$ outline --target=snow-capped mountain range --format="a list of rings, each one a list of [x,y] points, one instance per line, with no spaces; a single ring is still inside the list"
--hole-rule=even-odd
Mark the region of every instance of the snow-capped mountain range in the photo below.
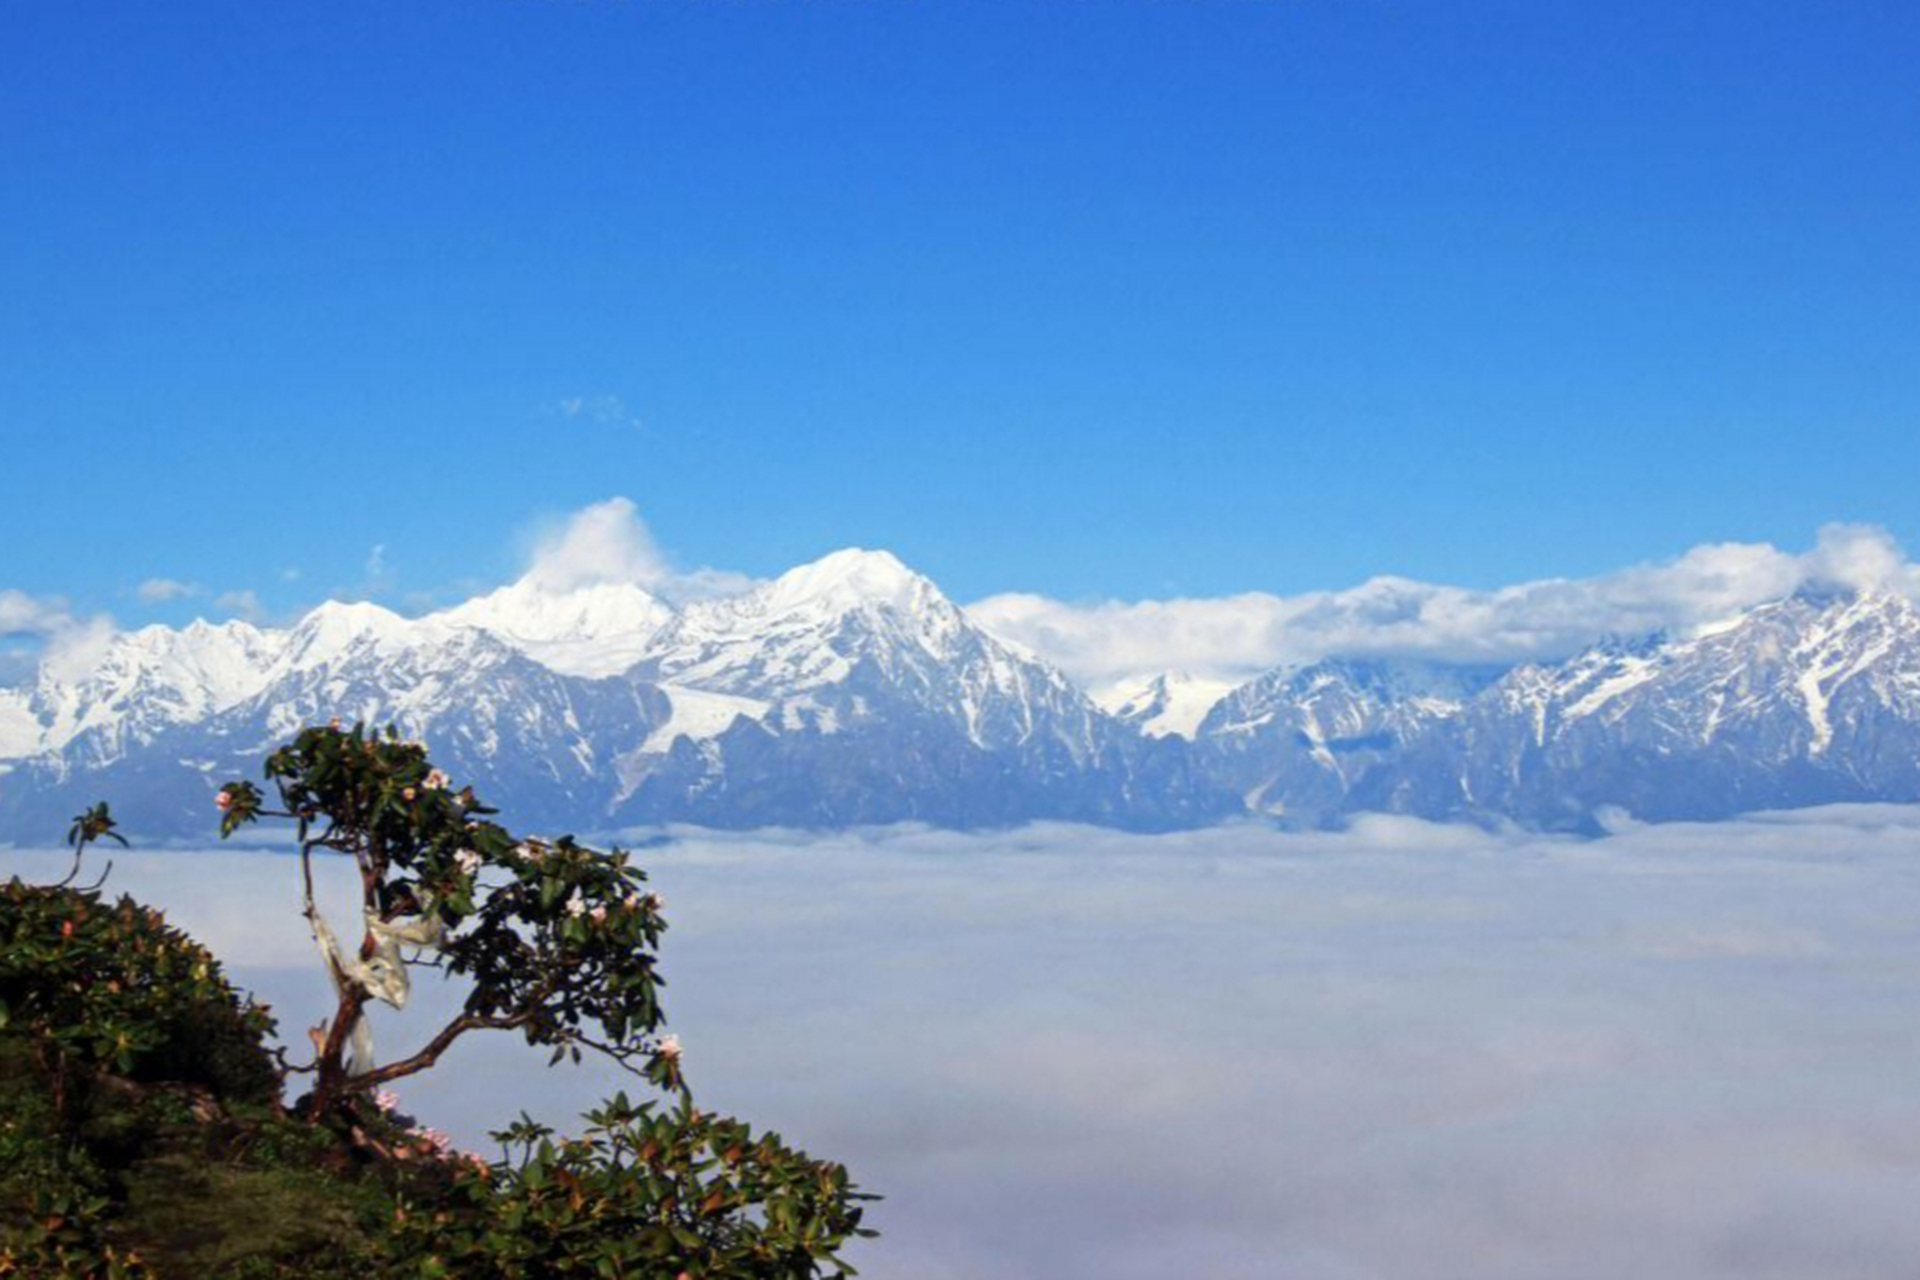
[[[678,820],[716,826],[829,826],[910,820],[967,828],[1052,818],[1156,830],[1252,815],[1319,824],[1362,809],[1576,827],[1612,807],[1646,818],[1711,818],[1754,809],[1848,800],[1920,801],[1920,611],[1901,594],[1796,594],[1689,635],[1606,641],[1563,662],[1498,668],[1339,658],[1275,669],[1241,685],[1160,672],[1088,696],[1050,664],[993,634],[887,552],[845,550],[737,595],[676,606],[626,583],[554,589],[528,578],[440,613],[408,619],[372,603],[323,605],[283,630],[235,622],[121,632],[84,675],[0,689],[0,842],[53,840],[81,805],[108,797],[130,829],[151,836],[201,837],[211,829],[207,797],[225,777],[254,775],[265,752],[303,724],[336,717],[395,724],[527,828],[602,831]]]
[[[44,840],[85,797],[110,797],[130,828],[180,835],[205,831],[205,797],[226,777],[255,775],[264,752],[306,723],[337,718],[394,724],[525,824],[593,831],[676,819],[722,826],[922,821],[963,827],[1048,817],[1149,828],[1215,820],[1233,809],[1216,789],[1191,776],[1184,747],[1144,737],[1104,712],[1054,668],[984,632],[930,582],[887,553],[847,549],[735,596],[673,607],[632,585],[597,585],[554,591],[527,579],[442,612],[410,620],[374,604],[324,604],[286,630],[234,622],[124,632],[84,678],[62,682],[45,670],[30,687],[0,691],[0,840]]]

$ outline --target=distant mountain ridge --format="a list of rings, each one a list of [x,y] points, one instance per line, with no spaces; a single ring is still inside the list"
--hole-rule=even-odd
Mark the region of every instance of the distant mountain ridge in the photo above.
[[[83,803],[107,796],[136,832],[189,838],[209,831],[207,797],[224,777],[254,775],[263,752],[302,724],[337,717],[396,724],[530,826],[601,831],[669,822],[824,827],[914,820],[964,829],[1051,818],[1149,830],[1196,826],[1250,814],[1303,824],[1331,823],[1360,810],[1577,828],[1611,807],[1648,819],[1699,818],[1836,801],[1920,801],[1920,611],[1902,595],[1870,592],[1793,595],[1690,635],[1606,640],[1562,662],[1493,667],[1342,657],[1278,668],[1237,687],[1169,671],[1087,696],[1056,668],[992,634],[888,552],[836,552],[737,595],[674,606],[631,584],[551,588],[527,580],[413,620],[370,603],[326,603],[283,630],[232,622],[122,632],[84,675],[0,690],[0,842],[45,843]]]
[[[131,829],[186,836],[206,831],[206,798],[224,777],[254,775],[264,752],[304,723],[333,718],[394,724],[527,823],[591,830],[678,820],[721,826],[833,826],[915,820],[964,828],[1049,818],[1155,829],[1213,821],[1234,811],[1230,798],[1190,773],[1184,749],[1144,738],[1099,709],[1056,669],[984,632],[932,584],[883,551],[841,550],[739,595],[672,607],[636,587],[599,585],[554,592],[525,580],[443,612],[409,620],[374,604],[324,604],[284,631],[235,622],[125,632],[84,678],[63,683],[44,671],[32,686],[0,695],[0,840],[44,841],[83,796],[111,796]]]

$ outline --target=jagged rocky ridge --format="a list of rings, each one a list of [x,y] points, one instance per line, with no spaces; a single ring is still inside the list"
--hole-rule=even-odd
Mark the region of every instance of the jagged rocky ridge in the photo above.
[[[408,620],[372,604],[327,604],[284,631],[231,623],[122,633],[84,678],[0,690],[0,840],[45,842],[84,801],[110,796],[131,827],[150,836],[204,836],[209,792],[225,777],[251,774],[265,750],[303,723],[335,717],[396,723],[530,826],[603,831],[673,821],[719,826],[832,826],[912,820],[963,828],[1054,818],[1150,830],[1200,825],[1248,813],[1313,825],[1365,810],[1579,828],[1610,808],[1648,819],[1697,818],[1837,801],[1920,801],[1920,613],[1904,596],[1870,593],[1799,594],[1691,635],[1606,641],[1565,661],[1505,668],[1338,658],[1279,669],[1232,689],[1168,672],[1090,699],[1047,663],[987,633],[932,585],[884,552],[841,551],[738,596],[674,608],[628,584],[555,591],[525,580],[442,613]]]

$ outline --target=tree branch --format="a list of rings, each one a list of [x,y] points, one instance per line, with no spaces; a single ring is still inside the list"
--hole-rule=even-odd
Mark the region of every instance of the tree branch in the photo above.
[[[507,1017],[493,1018],[467,1014],[456,1018],[416,1053],[406,1058],[353,1077],[344,1083],[344,1088],[357,1090],[376,1086],[432,1067],[457,1038],[471,1030],[490,1029],[510,1030],[523,1025],[533,1017],[536,1010],[529,1008]]]

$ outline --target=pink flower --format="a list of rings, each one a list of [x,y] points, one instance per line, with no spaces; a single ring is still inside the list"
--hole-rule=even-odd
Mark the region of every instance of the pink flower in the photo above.
[[[397,1095],[388,1090],[382,1089],[375,1091],[372,1096],[372,1100],[378,1109],[384,1112],[391,1112],[396,1109],[400,1101]]]
[[[235,799],[229,791],[221,790],[214,798],[214,803],[218,809],[224,812],[232,808]]]
[[[411,1136],[416,1139],[427,1152],[437,1156],[444,1157],[452,1153],[452,1145],[450,1137],[442,1131],[426,1127],[420,1127],[411,1131]]]
[[[342,721],[338,716],[331,718],[329,724],[329,728],[336,733],[342,730]]]
[[[663,896],[656,892],[649,892],[643,899],[644,904],[651,912],[658,913],[664,909],[666,902]]]
[[[445,790],[450,782],[449,776],[440,769],[436,768],[429,771],[421,785],[430,790]]]
[[[677,1035],[669,1034],[661,1039],[656,1046],[656,1055],[670,1063],[678,1063],[682,1056],[683,1050]]]
[[[588,913],[591,919],[596,923],[600,923],[606,920],[608,912],[605,904],[597,904]]]

